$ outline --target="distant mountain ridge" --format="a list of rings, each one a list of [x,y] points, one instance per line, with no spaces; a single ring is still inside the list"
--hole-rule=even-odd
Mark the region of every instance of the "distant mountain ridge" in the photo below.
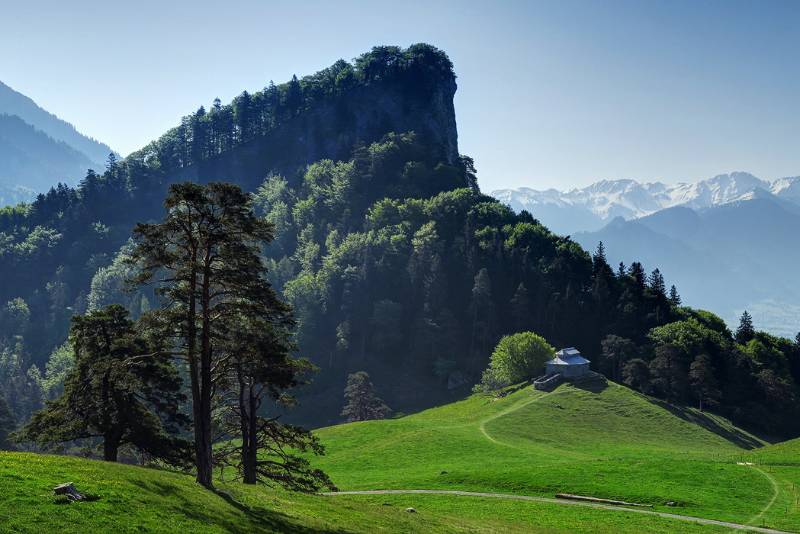
[[[16,191],[16,196],[10,199],[12,203],[31,199],[27,197],[35,192],[43,192],[60,182],[73,184],[82,178],[88,168],[96,165],[84,154],[62,141],[57,141],[24,121],[16,115],[0,114],[0,186],[9,191]]]
[[[7,85],[0,81],[0,114],[15,115],[24,121],[57,141],[62,141],[85,155],[96,165],[103,163],[112,150],[109,146],[79,132],[74,126],[42,108],[30,98],[16,91]]]
[[[769,194],[781,199],[800,204],[800,176],[781,178],[771,182],[757,177],[747,172],[733,172],[693,183],[665,184],[661,182],[640,182],[628,179],[618,180],[603,180],[586,187],[563,191],[553,189],[537,190],[531,188],[505,189],[493,191],[492,195],[518,211],[523,210],[542,213],[542,221],[561,233],[598,230],[615,217],[627,219],[640,218],[670,207],[683,206],[698,209],[721,205],[750,197],[757,194]]]
[[[0,82],[0,207],[33,200],[38,193],[43,193],[59,183],[75,185],[86,175],[87,169],[102,170],[107,157],[113,151],[108,146],[78,132],[75,127],[38,106],[34,101]]]
[[[701,209],[678,206],[664,209],[642,218],[627,220],[617,217],[599,231],[574,233],[573,238],[589,251],[603,241],[610,261],[628,263],[637,258],[647,266],[657,266],[678,286],[686,304],[713,310],[721,315],[734,328],[739,316],[746,308],[761,329],[791,338],[800,330],[800,291],[794,278],[795,267],[800,261],[800,205],[782,199],[764,190],[757,190],[728,203]]]
[[[736,325],[740,314],[747,308],[759,327],[775,334],[793,337],[800,328],[800,293],[793,275],[800,260],[800,176],[767,181],[745,172],[735,172],[692,183],[669,185],[662,183],[640,183],[634,180],[604,180],[583,188],[563,192],[552,189],[542,191],[526,188],[493,191],[493,195],[517,211],[526,210],[553,230],[572,237],[587,250],[593,250],[601,240],[612,263],[640,260],[648,269],[657,266],[677,285],[686,304],[716,311],[732,326]]]

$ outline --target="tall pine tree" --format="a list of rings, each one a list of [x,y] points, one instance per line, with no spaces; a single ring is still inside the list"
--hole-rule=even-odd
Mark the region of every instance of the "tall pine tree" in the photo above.
[[[222,391],[221,385],[227,378],[226,362],[220,349],[226,337],[237,333],[224,331],[219,325],[231,323],[231,319],[240,315],[268,320],[286,312],[286,308],[266,281],[260,253],[262,246],[273,239],[271,224],[255,216],[248,203],[248,197],[238,186],[222,183],[200,184],[185,183],[172,185],[165,203],[166,215],[161,223],[137,225],[134,232],[136,246],[130,260],[140,267],[140,273],[133,281],[139,283],[158,282],[157,292],[163,297],[163,307],[151,313],[154,320],[160,324],[165,336],[172,341],[175,354],[187,367],[191,391],[195,462],[198,483],[212,488],[213,447],[212,428],[212,410],[217,397]]]
[[[755,337],[755,328],[754,328],[751,315],[745,309],[740,319],[740,323],[736,331],[735,336],[736,342],[740,344],[745,344]]]

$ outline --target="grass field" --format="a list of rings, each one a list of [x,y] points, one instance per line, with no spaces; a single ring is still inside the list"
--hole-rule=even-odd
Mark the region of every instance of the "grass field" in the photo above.
[[[617,512],[540,504],[441,496],[408,496],[330,497],[294,494],[268,488],[219,483],[219,493],[215,494],[198,487],[190,476],[136,467],[75,458],[0,452],[0,533],[37,533],[44,532],[81,533],[126,532],[203,533],[297,532],[301,533],[376,532],[440,533],[451,532],[595,532],[604,530],[625,533],[678,531],[683,532],[722,532],[726,529]],[[58,505],[51,491],[54,486],[65,481],[74,482],[79,489],[99,497],[97,501]],[[410,506],[416,507],[417,513],[404,512]]]
[[[768,446],[720,418],[659,404],[626,388],[609,383],[606,389],[590,391],[564,385],[548,395],[525,387],[498,400],[482,395],[399,419],[348,424],[318,430],[329,454],[315,462],[327,470],[341,490],[408,489],[463,490],[549,497],[560,491],[650,504],[657,511],[800,531],[796,484],[800,482],[800,441]],[[0,452],[0,532],[278,532],[721,532],[729,529],[620,511],[502,499],[443,495],[300,495],[274,489],[219,482],[217,494],[202,489],[187,475],[75,458]],[[68,481],[100,499],[90,502],[59,505],[50,492],[55,485]]]
[[[790,486],[800,472],[797,466],[783,466],[787,473],[774,474],[778,466],[747,465],[747,458],[770,454],[771,446],[752,453],[747,451],[766,444],[718,417],[688,409],[679,409],[660,403],[611,382],[606,389],[590,391],[565,384],[548,395],[525,387],[499,400],[482,395],[399,419],[348,424],[323,429],[318,432],[329,453],[317,463],[329,472],[340,489],[453,489],[549,496],[559,492],[580,494],[652,505],[654,510],[800,531],[800,512]],[[785,456],[800,462],[800,445],[786,448]]]

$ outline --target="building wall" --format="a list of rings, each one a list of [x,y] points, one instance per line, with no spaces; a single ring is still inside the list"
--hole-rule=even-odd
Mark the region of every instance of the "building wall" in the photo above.
[[[561,373],[566,378],[572,378],[582,376],[588,373],[589,369],[589,364],[577,365],[554,365],[546,364],[546,370],[547,374]]]

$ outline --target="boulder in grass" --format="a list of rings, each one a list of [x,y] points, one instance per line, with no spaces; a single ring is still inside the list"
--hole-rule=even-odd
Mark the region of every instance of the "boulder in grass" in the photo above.
[[[86,496],[77,491],[73,483],[69,482],[57,486],[53,489],[54,495],[64,495],[73,501],[82,501],[86,499]]]
[[[408,513],[415,513],[417,512],[415,508],[409,507],[408,509],[407,507],[405,511]]]

